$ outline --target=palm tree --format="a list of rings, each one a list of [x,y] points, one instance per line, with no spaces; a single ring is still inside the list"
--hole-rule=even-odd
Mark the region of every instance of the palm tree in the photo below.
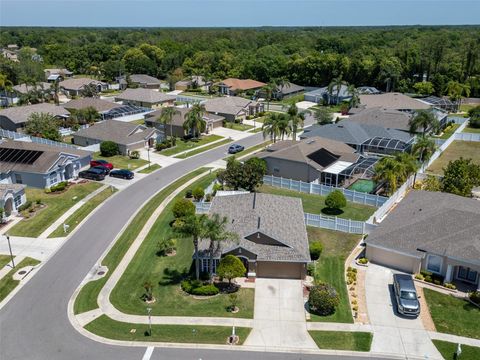
[[[5,96],[7,97],[9,93],[12,94],[13,92],[13,84],[7,77],[7,75],[1,74],[0,75],[0,89],[3,89]],[[13,97],[11,100],[13,106]],[[7,105],[8,107],[8,103],[7,101]]]
[[[59,79],[57,78],[54,82],[53,86],[54,98],[54,103],[57,105],[59,105]]]
[[[350,108],[354,108],[358,106],[360,104],[360,100],[358,91],[354,85],[353,84],[348,86],[348,91],[351,95],[351,100],[350,98],[349,104]]]
[[[195,270],[195,274],[197,281],[200,277],[200,270],[198,253],[198,249],[199,239],[203,237],[205,232],[205,227],[207,216],[204,214],[200,215],[191,215],[184,218],[178,219],[174,223],[174,231],[186,237],[191,236],[193,241],[194,247]]]
[[[375,165],[374,172],[374,180],[378,182],[387,182],[386,190],[387,194],[391,195],[396,191],[397,187],[397,176],[401,170],[401,166],[394,158],[390,157],[384,157]]]
[[[348,85],[348,83],[342,79],[342,75],[340,75],[332,80],[328,86],[327,88],[329,100],[329,104],[330,102],[330,98],[336,91],[335,101],[337,106],[339,103],[339,97],[342,86],[343,85]]]
[[[463,84],[452,80],[448,82],[446,87],[446,91],[450,99],[450,100],[454,101],[457,105],[457,112],[461,104],[461,100],[464,94],[467,98],[468,97],[470,96],[470,92],[471,90],[469,85],[467,84]]]
[[[192,132],[193,137],[199,137],[201,133],[205,131],[206,127],[206,122],[203,118],[205,111],[204,105],[198,104],[194,104],[191,108],[191,110],[185,114],[185,120],[183,124],[184,130]]]
[[[294,142],[296,141],[296,137],[298,130],[299,127],[303,127],[304,126],[305,114],[304,112],[299,112],[297,107],[295,103],[291,104],[287,111],[287,115],[288,115],[290,121],[290,125],[292,136]]]
[[[265,139],[268,135],[273,141],[273,143],[275,143],[277,138],[281,134],[280,129],[281,114],[277,113],[270,113],[265,119],[263,124],[262,127],[263,136]]]
[[[88,97],[97,98],[98,96],[98,89],[96,85],[92,83],[91,84],[85,85],[80,91],[80,95],[83,97]]]
[[[210,239],[209,248],[209,258],[210,256],[209,266],[210,282],[214,281],[213,280],[213,262],[215,253],[220,245],[221,241],[233,240],[238,240],[238,234],[231,232],[226,229],[228,222],[228,217],[221,217],[219,214],[215,213],[205,220],[205,228],[204,237]]]
[[[318,124],[323,125],[327,124],[331,124],[333,121],[333,114],[329,108],[327,107],[321,106],[314,110],[313,115]]]
[[[428,131],[434,131],[434,132],[438,131],[440,127],[440,123],[431,110],[418,110],[415,115],[409,122],[410,130],[409,128],[410,133],[416,133],[420,128],[422,131],[422,135],[425,136]]]
[[[173,107],[167,107],[162,110],[160,117],[159,115],[158,121],[164,125],[164,131],[166,127],[166,125],[170,124],[170,136],[172,140],[172,144],[174,147],[175,143],[173,132],[173,117],[176,115],[180,115],[181,113],[177,108]]]
[[[402,183],[406,181],[409,176],[417,171],[419,164],[417,160],[414,156],[406,152],[396,153],[394,160],[397,161],[399,170],[397,175],[397,179],[398,183]]]
[[[291,126],[288,115],[284,114],[280,114],[280,119],[278,123],[279,130],[280,132],[281,138],[283,141],[286,135],[288,137],[291,133],[292,131]]]
[[[272,100],[273,92],[276,91],[277,88],[277,84],[275,80],[272,80],[272,81],[263,87],[263,88],[265,92],[267,104],[267,111],[269,111],[269,109],[270,101]]]
[[[412,148],[412,153],[416,155],[421,163],[425,162],[423,161],[428,161],[435,151],[436,150],[436,146],[434,140],[431,138],[423,136],[419,136],[421,137],[418,137],[415,143]]]

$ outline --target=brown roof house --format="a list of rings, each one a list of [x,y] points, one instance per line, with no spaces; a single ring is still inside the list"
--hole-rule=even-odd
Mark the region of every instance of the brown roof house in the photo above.
[[[59,143],[59,146],[49,145],[23,141],[8,140],[0,143],[0,183],[8,182],[16,184],[23,184],[34,187],[41,188],[48,188],[62,181],[67,181],[77,178],[81,168],[88,166],[91,159],[91,152],[81,150],[73,146]]]
[[[246,79],[228,78],[218,83],[219,91],[221,94],[234,96],[241,92],[254,91],[260,89],[266,85],[265,83],[250,79]]]
[[[227,230],[238,234],[238,241],[223,241],[219,243],[214,252],[214,271],[223,255],[233,255],[239,257],[245,265],[248,277],[258,277],[300,279],[305,279],[307,264],[311,261],[303,209],[301,199],[260,193],[243,194],[214,197],[208,214],[215,213],[228,218]],[[209,241],[204,239],[199,242],[199,251],[201,270],[208,271],[209,257]]]
[[[254,155],[265,160],[267,164],[267,173],[270,175],[308,182],[321,183],[329,185],[338,185],[340,179],[339,175],[341,171],[346,169],[357,162],[361,157],[353,148],[341,142],[325,138],[317,137],[314,137],[295,142],[290,140],[277,142],[269,147],[264,151]]]
[[[160,80],[152,76],[145,74],[132,74],[128,76],[129,80],[130,83],[136,86],[141,88],[154,89],[159,89],[161,84]]]
[[[70,101],[62,106],[69,111],[71,110],[76,111],[90,107],[94,108],[100,115],[103,119],[108,117],[110,111],[114,109],[118,109],[122,107],[122,105],[117,103],[96,98],[79,98]]]
[[[0,183],[0,211],[0,223],[8,218],[12,215],[18,214],[18,208],[26,202],[27,198],[25,192],[25,185],[19,184],[4,183]]]
[[[380,107],[374,107],[370,108],[363,109],[354,114],[349,116],[348,120],[355,123],[362,124],[380,126],[386,128],[396,129],[408,132],[410,128],[409,123],[413,115],[411,113],[392,109],[388,109]]]
[[[131,105],[155,109],[160,108],[164,106],[173,106],[177,96],[167,94],[157,91],[150,89],[138,88],[133,89],[127,89],[120,94],[115,96],[115,101],[119,101],[126,105]]]
[[[249,115],[254,115],[264,111],[263,103],[261,103],[251,100],[239,97],[230,96],[228,97],[222,97],[210,99],[205,102],[205,108],[207,112],[224,117],[228,121],[242,121]]]
[[[447,283],[455,283],[459,286],[480,290],[480,201],[447,193],[411,190],[406,196],[394,209],[369,235],[365,240],[366,246],[366,256],[370,261],[411,273],[417,273],[421,270],[429,271]]]
[[[63,107],[48,103],[40,103],[40,104],[12,107],[0,110],[0,128],[12,131],[16,131],[21,128],[25,127],[26,122],[27,122],[30,115],[34,113],[49,113],[60,119],[66,118],[70,115],[69,111],[64,108]]]
[[[90,85],[94,85],[99,93],[108,89],[108,84],[94,79],[88,78],[72,78],[61,81],[59,84],[60,89],[68,96],[80,96],[81,92],[85,87]]]
[[[165,126],[159,121],[159,117],[160,117],[164,109],[160,109],[145,115],[145,122],[147,126],[155,127],[159,130],[164,134],[170,136],[182,137],[186,135],[183,126],[185,119],[186,114],[192,109],[189,108],[175,108],[179,112],[173,116],[171,125],[169,124]],[[224,117],[217,115],[211,114],[207,112],[204,114],[203,118],[206,122],[206,133],[210,132],[215,128],[221,127],[223,124]]]
[[[120,153],[123,155],[128,155],[131,151],[143,148],[147,146],[152,147],[155,143],[160,134],[159,130],[140,125],[114,120],[107,120],[98,122],[88,128],[82,129],[73,134],[73,143],[80,146],[87,146],[95,144],[99,144],[104,141],[113,141],[118,145]]]
[[[392,92],[390,93],[386,93],[370,95],[360,95],[360,104],[366,107],[366,108],[379,107],[386,109],[392,109],[396,110],[409,111],[425,109],[430,109],[431,106],[421,101],[412,98],[408,96],[401,93],[396,93]]]

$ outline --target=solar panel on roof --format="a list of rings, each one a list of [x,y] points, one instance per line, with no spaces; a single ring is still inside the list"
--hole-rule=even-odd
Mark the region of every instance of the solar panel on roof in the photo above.
[[[308,155],[307,157],[312,160],[319,164],[323,167],[325,167],[331,164],[337,160],[340,156],[334,154],[323,148],[321,149]]]
[[[22,164],[26,164],[30,165],[34,163],[43,153],[43,151],[31,150],[20,149],[4,148],[0,148],[0,161],[12,163]]]

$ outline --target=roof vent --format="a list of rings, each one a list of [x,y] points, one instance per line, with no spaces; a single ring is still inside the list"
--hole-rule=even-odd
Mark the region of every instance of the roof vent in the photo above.
[[[315,142],[315,139],[310,139],[312,140],[309,140],[305,143],[310,144],[311,144]]]
[[[258,217],[257,229],[260,229],[261,219],[262,218]]]
[[[256,192],[252,193],[254,194],[253,199],[253,209],[255,209],[256,201]]]

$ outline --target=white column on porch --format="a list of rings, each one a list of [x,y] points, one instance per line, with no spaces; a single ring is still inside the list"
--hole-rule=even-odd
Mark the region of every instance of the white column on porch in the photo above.
[[[453,277],[453,267],[452,265],[448,265],[446,273],[445,280],[446,283],[450,283],[452,281]]]

